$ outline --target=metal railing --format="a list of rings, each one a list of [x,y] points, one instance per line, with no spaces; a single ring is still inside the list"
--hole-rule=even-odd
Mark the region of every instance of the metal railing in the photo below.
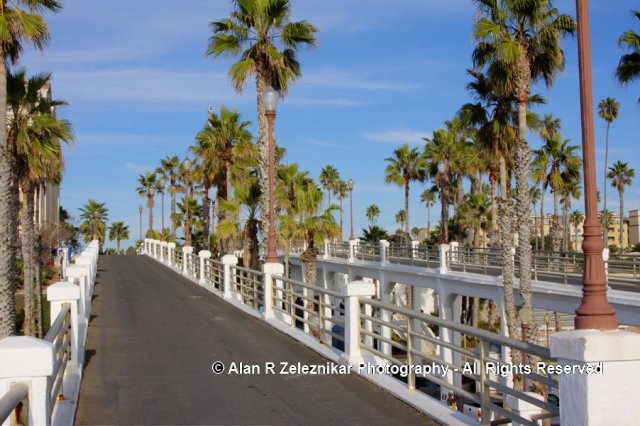
[[[62,394],[62,385],[67,364],[70,360],[71,356],[71,324],[70,305],[65,304],[47,333],[44,340],[54,345],[54,371],[51,379],[50,386],[51,390],[49,395],[51,406],[55,405],[55,403]]]
[[[173,267],[178,269],[182,269],[183,261],[183,252],[179,250],[173,250],[173,256],[172,263]]]
[[[223,291],[224,279],[224,268],[222,263],[216,260],[212,259],[206,259],[204,263],[204,270],[205,282],[212,286],[214,288],[220,291]]]
[[[23,383],[15,383],[10,386],[8,390],[0,399],[0,424],[3,424],[20,405],[23,400],[28,397],[29,388],[27,384]],[[16,424],[22,424],[25,422],[20,417],[19,412],[16,412]]]
[[[349,242],[339,242],[337,243],[332,243],[328,244],[328,255],[331,257],[343,258],[345,259],[349,258],[350,251]]]
[[[264,306],[264,273],[262,272],[249,269],[237,266],[230,266],[231,277],[230,280],[231,291],[239,294],[241,301],[245,304],[250,306],[257,311],[261,311]]]
[[[381,262],[381,252],[379,244],[365,243],[360,243],[354,246],[354,257],[358,260],[364,261]],[[347,257],[348,253],[349,247],[347,242]]]
[[[507,347],[522,354],[524,360],[523,365],[534,365],[538,362],[555,363],[547,348],[498,335],[490,332],[365,298],[360,298],[360,347],[400,367],[405,367],[407,388],[428,392],[431,383],[448,389],[471,404],[480,408],[482,424],[488,425],[503,418],[525,425],[534,426],[538,424],[515,414],[506,403],[506,397],[510,396],[534,405],[544,412],[537,418],[550,418],[559,416],[559,408],[547,400],[540,400],[528,394],[508,387],[506,379],[500,380],[492,368],[505,362],[495,348]],[[520,374],[525,383],[538,385],[539,389],[552,390],[558,395],[558,380],[536,372],[537,368],[531,368],[532,372]],[[454,332],[462,333],[462,342],[472,340],[476,343],[476,350],[447,342],[424,331],[432,327],[438,327],[438,336]],[[420,366],[431,364],[450,368],[446,374],[427,374]],[[405,339],[387,337],[381,332],[383,328],[405,335]],[[404,318],[404,324],[383,320],[383,311],[390,318]],[[437,354],[423,349],[423,341],[437,347]],[[384,343],[394,349],[385,351],[380,349]],[[375,327],[367,327],[366,323],[373,323]],[[366,314],[367,310],[378,314]],[[446,351],[449,355],[443,356]],[[460,382],[461,386],[454,384]]]
[[[434,268],[439,266],[439,248],[435,246],[429,246],[422,244],[415,246],[404,244],[390,244],[387,253],[387,259],[390,263],[403,264],[414,266]]]
[[[310,335],[323,344],[329,344],[336,349],[344,351],[344,329],[345,325],[344,314],[345,299],[341,293],[280,276],[272,276],[272,310],[281,315],[281,319],[292,327],[299,329]]]

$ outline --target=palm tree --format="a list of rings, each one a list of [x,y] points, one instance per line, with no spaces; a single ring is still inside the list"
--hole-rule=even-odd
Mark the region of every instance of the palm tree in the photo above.
[[[622,56],[616,69],[616,77],[619,82],[624,85],[628,84],[637,79],[640,78],[640,35],[631,29],[623,33],[619,38],[618,45],[632,52],[627,53]],[[636,19],[640,19],[640,11],[636,10],[631,13]]]
[[[157,186],[156,177],[156,173],[148,172],[144,175],[139,175],[138,180],[139,185],[136,189],[139,196],[147,199],[147,205],[149,218],[148,219],[148,230],[149,238],[153,238],[153,215],[154,199],[155,191]]]
[[[328,165],[321,170],[319,178],[320,183],[327,192],[327,206],[331,206],[331,193],[336,191],[340,181],[341,181],[339,172],[333,165]]]
[[[577,229],[584,221],[584,215],[581,211],[577,210],[574,210],[571,214],[569,219],[571,226],[572,224],[573,229]],[[573,250],[577,250],[577,247],[572,246],[571,249]],[[574,241],[577,239],[572,236],[571,235],[571,240]]]
[[[431,219],[430,212],[431,207],[435,204],[436,196],[435,195],[437,191],[437,187],[431,187],[431,188],[424,190],[421,196],[421,202],[425,203],[427,210],[427,228],[429,232],[431,230],[430,219]]]
[[[536,211],[536,206],[537,202],[541,200],[542,196],[541,189],[533,185],[530,189],[530,197],[533,209],[534,220],[534,224],[535,234],[537,235],[538,226]],[[538,236],[536,235],[535,240],[535,250],[538,251]]]
[[[546,190],[548,186],[548,171],[550,166],[549,161],[549,157],[544,149],[539,149],[534,151],[532,174],[533,181],[540,186],[539,190],[540,194],[540,218],[541,222],[540,227],[540,238],[541,250],[545,251],[545,218],[544,199],[546,194]]]
[[[424,157],[417,148],[409,148],[409,144],[405,144],[394,150],[394,156],[384,159],[388,164],[385,171],[385,182],[389,184],[394,184],[400,186],[404,186],[405,198],[404,210],[406,214],[404,224],[404,232],[409,234],[409,201],[410,181],[416,181],[423,182],[426,177],[425,161]]]
[[[22,193],[22,207],[20,217],[25,299],[25,314],[24,331],[25,335],[36,335],[36,317],[33,303],[34,275],[39,285],[41,281],[36,273],[39,260],[39,246],[36,242],[36,231],[34,223],[34,196],[37,187],[47,181],[61,182],[63,164],[60,141],[68,142],[72,140],[73,136],[70,124],[65,120],[58,120],[53,113],[55,107],[66,104],[61,101],[48,99],[40,93],[50,85],[50,74],[39,74],[28,78],[26,72],[22,70],[14,74],[9,74],[7,80],[7,106],[11,112],[8,122],[8,144],[14,157],[16,174]]]
[[[549,88],[559,72],[564,69],[565,61],[564,54],[560,46],[560,39],[575,32],[575,21],[570,16],[559,13],[550,0],[513,1],[505,0],[477,0],[480,16],[475,24],[474,35],[479,42],[474,51],[473,57],[476,67],[488,66],[489,74],[499,80],[506,90],[516,97],[518,104],[518,137],[516,141],[514,153],[514,172],[516,179],[516,221],[518,225],[519,243],[519,263],[520,291],[524,306],[532,309],[531,276],[531,259],[530,232],[528,217],[530,208],[529,191],[531,152],[526,136],[527,128],[527,105],[532,84],[543,79]],[[509,324],[510,332],[515,333],[515,311],[509,315]],[[513,300],[504,300],[507,305],[513,304]]]
[[[268,213],[268,145],[267,120],[261,97],[263,92],[269,85],[282,94],[287,92],[291,83],[301,77],[301,68],[297,58],[297,51],[302,46],[314,46],[318,43],[315,35],[318,30],[307,21],[290,22],[291,8],[290,0],[233,0],[234,9],[229,18],[210,22],[212,33],[206,55],[210,57],[230,56],[239,57],[238,61],[231,66],[229,74],[232,84],[236,90],[242,90],[248,77],[255,76],[259,131],[258,145],[260,154],[258,167],[261,193],[263,236],[268,234]]]
[[[339,200],[340,220],[340,239],[342,242],[343,236],[343,213],[344,215],[343,206],[343,202],[349,195],[348,185],[346,181],[340,180],[337,185],[335,192],[336,196]]]
[[[377,243],[382,240],[387,240],[390,238],[387,232],[382,228],[376,225],[370,225],[367,229],[363,228],[362,231],[362,236],[361,240],[365,242],[372,243]]]
[[[563,251],[568,252],[570,249],[570,242],[571,234],[569,224],[570,226],[570,216],[569,212],[572,206],[572,199],[579,199],[582,195],[581,186],[578,178],[569,178],[564,184],[561,196],[561,202],[563,206],[563,223],[564,221]]]
[[[90,199],[87,204],[80,208],[81,215],[80,216],[83,221],[80,226],[80,230],[85,236],[85,241],[88,242],[95,240],[99,240],[100,244],[104,243],[106,234],[106,223],[108,219],[108,210],[105,206],[105,203],[100,203],[92,199]]]
[[[609,210],[601,210],[598,214],[598,218],[601,224],[601,226],[608,228],[613,226],[613,222],[614,218],[613,216],[613,212]],[[609,245],[608,239],[606,243],[607,248]]]
[[[111,241],[116,240],[116,254],[122,254],[120,247],[120,241],[129,239],[129,226],[125,225],[123,221],[117,221],[112,223],[109,229],[109,238]]]
[[[16,257],[18,193],[15,189],[15,169],[14,160],[9,150],[6,126],[0,126],[0,228],[5,233],[0,240],[0,271],[0,338],[15,334],[15,317]],[[49,32],[46,22],[41,14],[48,12],[58,12],[61,8],[61,2],[57,0],[29,0],[31,1],[3,2],[0,11],[0,27],[4,29],[0,34],[0,49],[2,58],[0,65],[0,117],[7,117],[7,63],[17,63],[25,43],[32,44],[38,50],[44,49],[49,41]]]
[[[406,215],[406,210],[402,209],[403,210],[400,210],[396,213],[395,218],[396,223],[397,223],[400,227],[401,230],[406,222],[406,218],[407,214]]]
[[[170,219],[175,217],[176,209],[176,196],[181,190],[181,186],[178,184],[180,176],[180,162],[177,155],[167,156],[163,159],[160,160],[160,165],[156,170],[156,174],[160,177],[162,177],[169,182],[168,191],[171,197]],[[173,219],[171,219],[171,235],[175,241],[177,224]]]
[[[366,216],[372,226],[374,226],[380,214],[380,210],[378,206],[375,204],[370,204],[366,209]]]
[[[612,98],[608,97],[599,103],[599,116],[607,122],[605,155],[604,172],[604,194],[603,209],[607,211],[607,181],[608,159],[609,138],[609,134],[611,123],[617,119],[619,108],[619,103]],[[603,231],[604,240],[608,241],[608,230],[606,227]]]
[[[611,181],[612,187],[616,188],[619,194],[620,204],[620,208],[619,212],[620,216],[619,232],[620,236],[619,235],[620,248],[624,250],[624,226],[623,228],[624,220],[624,194],[625,186],[630,186],[635,176],[635,172],[633,168],[629,168],[628,163],[624,163],[620,161],[616,161],[609,169],[609,172],[607,176]]]

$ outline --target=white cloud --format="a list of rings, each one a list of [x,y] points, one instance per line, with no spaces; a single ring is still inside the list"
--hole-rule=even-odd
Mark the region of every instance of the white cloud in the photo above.
[[[425,132],[405,130],[392,130],[388,131],[365,133],[363,136],[365,139],[381,143],[396,144],[423,145],[425,144],[423,138],[429,136],[429,132]]]
[[[308,144],[317,146],[333,148],[345,148],[345,145],[341,145],[337,143],[326,142],[324,141],[312,138],[305,138],[304,137],[303,142]]]
[[[147,165],[142,165],[133,163],[128,161],[125,165],[125,169],[131,172],[138,174],[140,174],[155,170],[155,168],[151,166]]]

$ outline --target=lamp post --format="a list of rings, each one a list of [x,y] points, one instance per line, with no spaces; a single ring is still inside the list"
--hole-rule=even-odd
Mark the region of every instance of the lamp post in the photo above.
[[[279,263],[279,259],[277,255],[276,246],[275,217],[274,189],[275,185],[274,143],[274,124],[276,115],[276,111],[278,99],[278,94],[273,88],[269,87],[263,91],[262,97],[262,101],[267,119],[268,123],[268,172],[269,188],[268,192],[269,206],[269,222],[267,247],[267,251],[265,259],[265,263]]]
[[[448,240],[447,217],[447,209],[445,191],[445,184],[444,180],[446,175],[447,169],[447,165],[443,162],[438,162],[439,183],[440,187],[441,209],[441,216],[440,243],[442,245],[447,244]]]
[[[165,226],[164,219],[165,215],[164,210],[164,192],[166,181],[164,177],[158,181],[158,189],[161,195],[161,215],[162,213],[161,222],[161,241],[165,242]]]
[[[142,219],[143,207],[144,206],[140,205],[138,211],[139,209],[139,240],[142,240]]]
[[[615,311],[608,302],[607,293],[607,281],[602,253],[605,246],[602,237],[602,231],[597,216],[597,196],[595,162],[594,123],[589,25],[588,0],[576,0],[580,88],[583,161],[585,205],[585,220],[583,228],[583,241],[582,245],[584,256],[583,285],[583,296],[581,306],[576,310],[575,329],[596,329],[603,330],[616,329],[618,325]]]
[[[353,179],[349,179],[348,183],[348,187],[350,199],[350,241],[356,240],[355,239],[353,223],[353,196],[352,198],[353,193],[354,183]]]
[[[521,324],[522,330],[522,341],[526,343],[528,340],[528,336],[529,324],[532,318],[532,314],[531,309],[527,307],[522,307],[518,313]],[[528,391],[528,378],[523,372],[523,391],[526,392]],[[525,366],[529,364],[528,356],[527,352],[523,351],[523,360],[522,365]]]
[[[185,214],[185,246],[190,248],[191,244],[190,220],[189,213],[189,175],[190,171],[191,163],[187,158],[182,163],[182,167],[185,178]]]
[[[152,187],[148,189],[148,199],[149,221],[149,238],[154,239],[153,228],[153,206],[154,200],[153,200],[155,193],[155,189],[156,188]]]

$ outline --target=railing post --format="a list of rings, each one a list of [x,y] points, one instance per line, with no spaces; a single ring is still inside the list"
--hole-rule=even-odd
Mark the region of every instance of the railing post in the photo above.
[[[88,265],[77,265],[75,266],[70,266],[67,270],[66,281],[73,283],[77,280],[80,292],[79,314],[81,319],[89,321],[90,299],[89,278],[90,270]]]
[[[381,264],[387,264],[388,262],[388,250],[390,246],[390,243],[386,240],[380,240],[379,242],[380,248]]]
[[[355,253],[358,242],[357,240],[349,240],[349,255],[348,262],[353,262],[355,259]]]
[[[185,276],[189,274],[188,267],[188,255],[192,254],[193,252],[193,247],[188,246],[184,246],[182,250],[183,252],[183,259],[182,272]]]
[[[71,340],[70,342],[71,350],[70,362],[79,367],[83,362],[83,354],[80,353],[79,338],[78,308],[78,304],[80,297],[80,291],[77,285],[67,282],[59,282],[52,285],[47,288],[47,299],[50,303],[50,322],[52,325],[61,311],[64,304],[70,304],[71,328]]]
[[[199,255],[200,269],[199,284],[201,285],[205,285],[206,283],[205,272],[205,264],[206,260],[211,258],[211,252],[206,250],[203,250],[199,252],[198,257]]]
[[[29,425],[51,425],[51,409],[48,380],[54,371],[54,355],[55,349],[53,344],[36,338],[23,336],[12,336],[0,340],[0,396],[4,395],[13,383],[20,382],[26,383],[29,388],[28,398],[29,420]],[[11,425],[11,417],[3,424]]]
[[[161,241],[160,244],[160,262],[162,263],[166,263],[165,252],[165,248],[167,247],[168,243],[165,241]]]
[[[360,297],[368,297],[376,295],[375,284],[369,283],[359,281],[346,284],[343,291],[345,303],[345,325],[344,330],[345,342],[345,360],[352,365],[358,365],[362,360],[360,345]]]
[[[223,296],[225,299],[229,299],[232,297],[231,290],[231,266],[236,266],[238,263],[238,258],[233,255],[226,255],[221,258],[223,265]]]
[[[439,265],[440,273],[445,275],[448,271],[448,260],[449,252],[450,248],[448,244],[440,244],[439,249]]]
[[[147,238],[145,238],[144,241],[144,247],[143,252],[144,254],[149,255],[149,241],[151,241]]]
[[[609,331],[587,330],[577,330],[556,333],[551,336],[550,350],[551,356],[558,358],[558,366],[597,366],[599,370],[584,374],[558,374],[560,401],[560,422],[563,426],[625,425],[637,424],[640,413],[640,404],[630,402],[629,398],[637,389],[637,376],[631,372],[640,370],[640,334],[619,330]]]
[[[417,253],[419,245],[419,241],[411,241],[411,259],[414,259],[418,257],[417,254],[419,253]]]
[[[609,276],[609,265],[610,253],[610,249],[608,248],[604,248],[602,254],[605,267],[605,274],[608,280]]]
[[[328,259],[329,257],[329,239],[324,238],[324,248],[323,259]]]
[[[274,281],[277,276],[282,276],[284,273],[284,265],[279,263],[265,263],[262,268],[264,274],[264,283],[263,287],[264,297],[264,311],[263,315],[265,320],[269,319],[273,317],[273,303]],[[325,240],[326,243],[329,240]]]
[[[167,263],[169,267],[173,268],[177,266],[173,264],[173,260],[175,248],[176,248],[176,244],[172,242],[171,242],[167,244],[167,254],[168,256]]]

